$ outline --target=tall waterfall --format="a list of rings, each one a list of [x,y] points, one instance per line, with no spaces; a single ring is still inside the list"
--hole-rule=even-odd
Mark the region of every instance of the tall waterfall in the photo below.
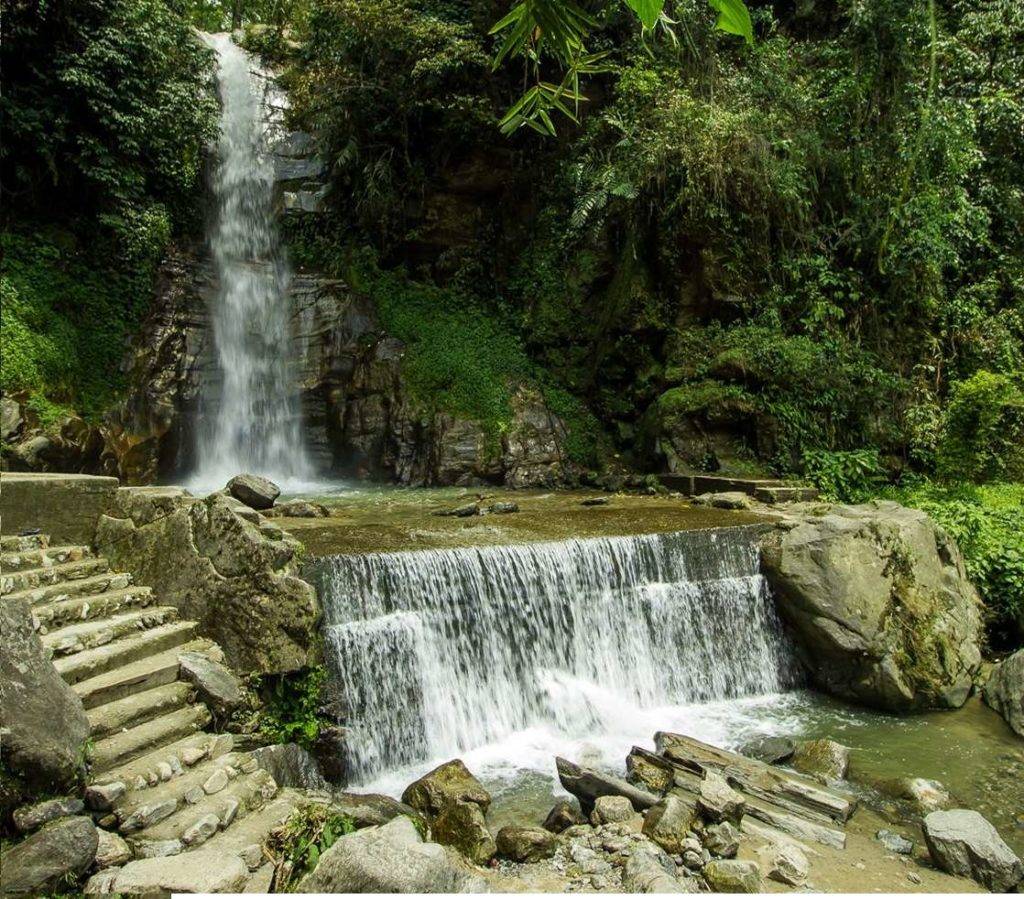
[[[716,530],[491,547],[336,556],[317,560],[315,572],[325,607],[325,641],[349,716],[349,760],[356,779],[368,780],[388,768],[453,756],[535,727],[596,739],[634,711],[777,692],[793,685],[796,670],[760,569],[755,532],[748,527]]]
[[[291,312],[289,296],[290,272],[278,238],[273,207],[274,165],[267,151],[262,94],[256,91],[250,57],[225,34],[206,36],[218,56],[218,83],[222,109],[216,166],[211,184],[217,211],[208,236],[217,278],[217,294],[212,306],[212,322],[218,362],[222,378],[219,397],[203,397],[203,413],[199,428],[195,484],[217,488],[240,470],[255,473],[286,483],[304,479],[309,475],[296,392],[289,377]]]

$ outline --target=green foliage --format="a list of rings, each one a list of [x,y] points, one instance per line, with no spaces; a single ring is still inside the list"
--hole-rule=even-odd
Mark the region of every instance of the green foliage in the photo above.
[[[172,204],[192,195],[199,181],[202,148],[213,132],[217,106],[208,85],[213,56],[193,35],[185,18],[163,0],[82,0],[73,4],[17,0],[6,5],[2,59],[5,78],[5,94],[0,100],[4,137],[2,153],[3,177],[9,200],[23,209],[56,200],[65,211],[115,210],[151,197]]]
[[[322,854],[332,847],[339,838],[357,830],[351,818],[333,811],[330,805],[325,803],[308,803],[295,811],[284,824],[271,832],[267,839],[266,848],[274,860],[275,869],[272,891],[279,893],[291,891],[301,879],[315,868]]]
[[[806,478],[821,491],[824,499],[844,503],[858,503],[869,499],[888,480],[876,450],[857,450],[834,452],[819,450],[806,450],[803,456],[803,465]]]
[[[36,232],[8,232],[0,234],[5,270],[0,284],[0,388],[7,391],[28,391],[32,396],[28,407],[37,413],[45,428],[73,409],[95,420],[110,406],[122,384],[119,369],[129,335],[133,333],[148,303],[154,270],[168,235],[166,214],[156,207],[113,225],[105,234],[78,237],[66,231]]]
[[[323,720],[320,710],[322,704],[321,693],[326,677],[326,670],[321,666],[315,666],[296,673],[266,678],[259,686],[259,691],[264,704],[259,715],[260,732],[269,740],[276,743],[297,743],[307,749],[311,748],[318,737]]]
[[[977,587],[985,605],[990,643],[997,649],[1013,649],[1024,645],[1024,484],[995,484],[984,486],[961,485],[953,487],[925,483],[918,486],[886,489],[883,496],[927,512],[956,540],[964,556],[968,575]]]
[[[938,456],[938,473],[948,480],[967,480],[977,482],[1000,480],[1024,480],[1024,391],[1016,381],[1008,376],[980,370],[967,380],[956,384],[944,413]]]

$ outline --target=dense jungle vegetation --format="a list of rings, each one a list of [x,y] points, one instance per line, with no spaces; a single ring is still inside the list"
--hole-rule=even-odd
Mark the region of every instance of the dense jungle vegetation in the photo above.
[[[532,378],[570,425],[574,457],[595,469],[614,455],[638,467],[777,473],[808,478],[839,500],[885,495],[928,509],[961,540],[990,609],[992,641],[1002,647],[1024,639],[1024,101],[1024,5],[1017,0],[752,0],[751,27],[715,28],[736,6],[702,0],[669,0],[655,19],[648,3],[590,0],[561,43],[534,29],[502,58],[511,27],[490,31],[517,6],[505,0],[249,0],[80,0],[64,4],[12,0],[4,13],[2,390],[29,391],[43,415],[68,407],[97,416],[117,392],[117,361],[148,300],[148,286],[168,241],[196,231],[203,150],[215,127],[209,54],[189,32],[246,22],[245,44],[280,66],[293,99],[293,123],[320,135],[331,171],[330,213],[287,234],[295,264],[334,272],[375,295],[386,327],[409,344],[409,374],[426,401],[503,427],[512,379]],[[577,9],[566,1],[529,0],[530,9]]]

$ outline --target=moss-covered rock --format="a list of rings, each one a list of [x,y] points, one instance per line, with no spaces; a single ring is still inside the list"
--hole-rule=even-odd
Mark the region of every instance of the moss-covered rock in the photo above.
[[[803,507],[789,514],[763,543],[763,569],[774,589],[781,617],[789,624],[813,681],[822,689],[841,697],[894,712],[960,707],[972,691],[980,666],[980,606],[977,594],[967,578],[958,546],[925,514],[887,501],[858,506]]]

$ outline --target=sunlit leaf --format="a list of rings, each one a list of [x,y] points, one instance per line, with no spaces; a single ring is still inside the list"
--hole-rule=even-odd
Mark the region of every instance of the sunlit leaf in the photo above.
[[[654,27],[660,16],[664,6],[664,0],[625,0],[628,6],[635,11],[645,28],[650,29]]]
[[[717,28],[725,32],[743,37],[751,46],[754,41],[752,24],[749,12],[742,0],[708,0],[709,3],[719,14],[716,24]]]

